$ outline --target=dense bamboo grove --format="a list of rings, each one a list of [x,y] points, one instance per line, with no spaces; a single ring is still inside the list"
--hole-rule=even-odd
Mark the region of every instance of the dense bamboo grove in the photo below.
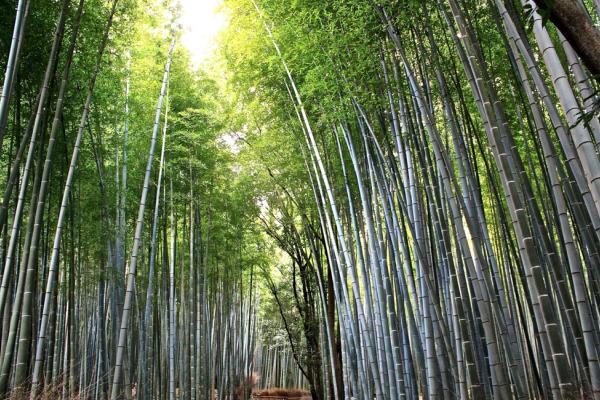
[[[182,40],[181,4],[171,0],[8,0],[0,4],[0,179],[3,183],[0,224],[0,398],[171,399],[247,399],[264,388],[306,388],[314,399],[600,399],[600,132],[598,87],[600,3],[596,0],[541,0],[329,1],[223,0],[222,11],[229,18],[212,59],[196,66]]]

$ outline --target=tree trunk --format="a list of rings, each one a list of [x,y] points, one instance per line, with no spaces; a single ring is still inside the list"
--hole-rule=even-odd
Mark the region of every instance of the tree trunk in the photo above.
[[[576,0],[534,0],[538,7],[561,32],[565,37],[579,56],[585,65],[597,81],[600,82],[600,33],[594,25],[592,20],[580,1]]]

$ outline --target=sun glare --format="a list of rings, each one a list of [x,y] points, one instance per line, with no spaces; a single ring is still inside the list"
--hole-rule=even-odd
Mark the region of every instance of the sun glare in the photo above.
[[[213,53],[216,47],[215,40],[218,33],[225,27],[227,20],[226,15],[218,10],[223,0],[181,0],[182,12],[181,21],[184,31],[182,39],[183,44],[190,51],[194,65],[198,66],[205,62]]]

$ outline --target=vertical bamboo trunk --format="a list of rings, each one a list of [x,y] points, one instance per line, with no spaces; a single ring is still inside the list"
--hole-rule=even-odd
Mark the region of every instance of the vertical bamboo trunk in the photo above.
[[[19,0],[17,6],[15,20],[9,53],[5,71],[5,76],[0,97],[0,153],[1,155],[3,142],[6,132],[8,118],[10,101],[19,64],[19,58],[22,45],[26,22],[29,11],[30,4],[30,0]]]
[[[47,335],[46,328],[47,328],[52,296],[56,283],[56,274],[58,267],[59,251],[66,214],[67,206],[70,196],[73,178],[78,159],[83,134],[88,118],[96,81],[100,70],[102,56],[108,41],[109,34],[118,1],[114,0],[109,15],[103,37],[101,41],[97,56],[95,68],[92,74],[87,93],[86,99],[71,158],[61,202],[53,244],[52,253],[48,270],[42,315],[38,333],[32,379],[31,400],[35,399],[39,386],[41,375],[42,364],[44,355],[44,341]]]
[[[117,345],[117,349],[111,393],[111,399],[116,400],[120,395],[119,387],[121,378],[127,334],[129,327],[129,319],[131,311],[136,269],[143,227],[145,207],[147,198],[155,146],[159,127],[162,105],[166,90],[170,69],[173,49],[175,42],[175,37],[173,32],[167,59],[161,90],[159,97],[151,140],[150,148],[141,197],[137,218],[134,241],[131,251],[131,256],[129,264],[129,270],[127,274],[126,290]]]

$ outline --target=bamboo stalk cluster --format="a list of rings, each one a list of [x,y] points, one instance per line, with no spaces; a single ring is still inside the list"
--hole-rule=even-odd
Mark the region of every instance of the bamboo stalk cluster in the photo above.
[[[177,26],[173,23],[165,63],[150,134],[141,137],[149,146],[130,144],[130,120],[141,117],[130,114],[131,48],[127,52],[123,121],[114,158],[107,154],[106,127],[92,123],[102,119],[106,102],[94,100],[99,81],[107,91],[102,75],[114,73],[105,53],[118,49],[119,42],[112,36],[113,21],[121,30],[122,16],[132,16],[115,0],[96,10],[86,0],[60,2],[49,57],[28,125],[23,130],[20,123],[21,98],[17,98],[15,107],[9,107],[30,1],[19,1],[0,108],[0,140],[10,129],[23,134],[11,136],[10,157],[0,217],[2,267],[0,271],[0,397],[120,399],[125,398],[229,398],[254,370],[255,358],[264,354],[266,367],[280,358],[268,345],[263,353],[259,349],[256,288],[243,267],[245,217],[231,211],[235,205],[222,201],[226,191],[213,183],[216,171],[177,156],[176,145],[183,119],[190,116],[190,109],[176,110],[174,123],[169,121],[171,69],[173,62],[185,63],[175,58]],[[64,115],[80,108],[72,104],[73,76],[77,63],[77,47],[91,38],[98,42],[91,71],[85,71],[84,101],[72,136],[65,131],[73,127]],[[138,214],[133,223],[133,235],[129,236],[127,215],[131,178],[138,178],[128,155],[141,147],[146,152],[147,162],[142,175]],[[298,381],[300,373],[287,354],[274,370],[264,367],[268,385]],[[99,211],[82,209],[82,185],[88,184],[87,172],[92,172],[92,187],[98,191]],[[82,234],[83,213],[99,215],[100,235],[89,242]],[[101,31],[89,33],[84,14],[96,14],[105,21]],[[210,154],[203,159],[225,161],[225,151],[209,145]],[[160,145],[160,162],[154,161],[157,141]],[[189,128],[194,134],[202,125],[196,121]],[[109,168],[115,171],[114,183],[106,174]],[[199,169],[210,177],[197,177]],[[189,165],[189,171],[180,170],[182,164]]]
[[[269,21],[258,2],[254,3],[283,67],[289,99],[296,112],[301,142],[317,208],[323,252],[334,283],[337,320],[323,322],[340,326],[341,354],[333,346],[335,338],[327,340],[329,358],[341,357],[341,370],[328,362],[328,374],[344,383],[340,397],[389,399],[412,398],[600,398],[598,283],[597,180],[600,169],[597,147],[599,128],[597,115],[587,113],[594,101],[594,83],[568,43],[560,34],[557,45],[539,14],[532,12],[532,35],[528,35],[520,19],[499,0],[488,7],[510,64],[508,80],[515,104],[509,108],[518,116],[509,115],[484,54],[484,46],[467,2],[451,0],[419,5],[418,28],[402,16],[388,14],[388,4],[370,4],[387,34],[380,42],[379,81],[371,89],[379,98],[375,106],[361,99],[356,83],[347,80],[352,67],[342,54],[328,53],[336,69],[341,113],[330,118],[303,97],[285,55],[293,54],[294,42],[278,42],[274,34],[282,20]],[[536,9],[533,1],[521,4]],[[321,303],[327,303],[321,289]],[[276,9],[271,1],[265,8]]]

